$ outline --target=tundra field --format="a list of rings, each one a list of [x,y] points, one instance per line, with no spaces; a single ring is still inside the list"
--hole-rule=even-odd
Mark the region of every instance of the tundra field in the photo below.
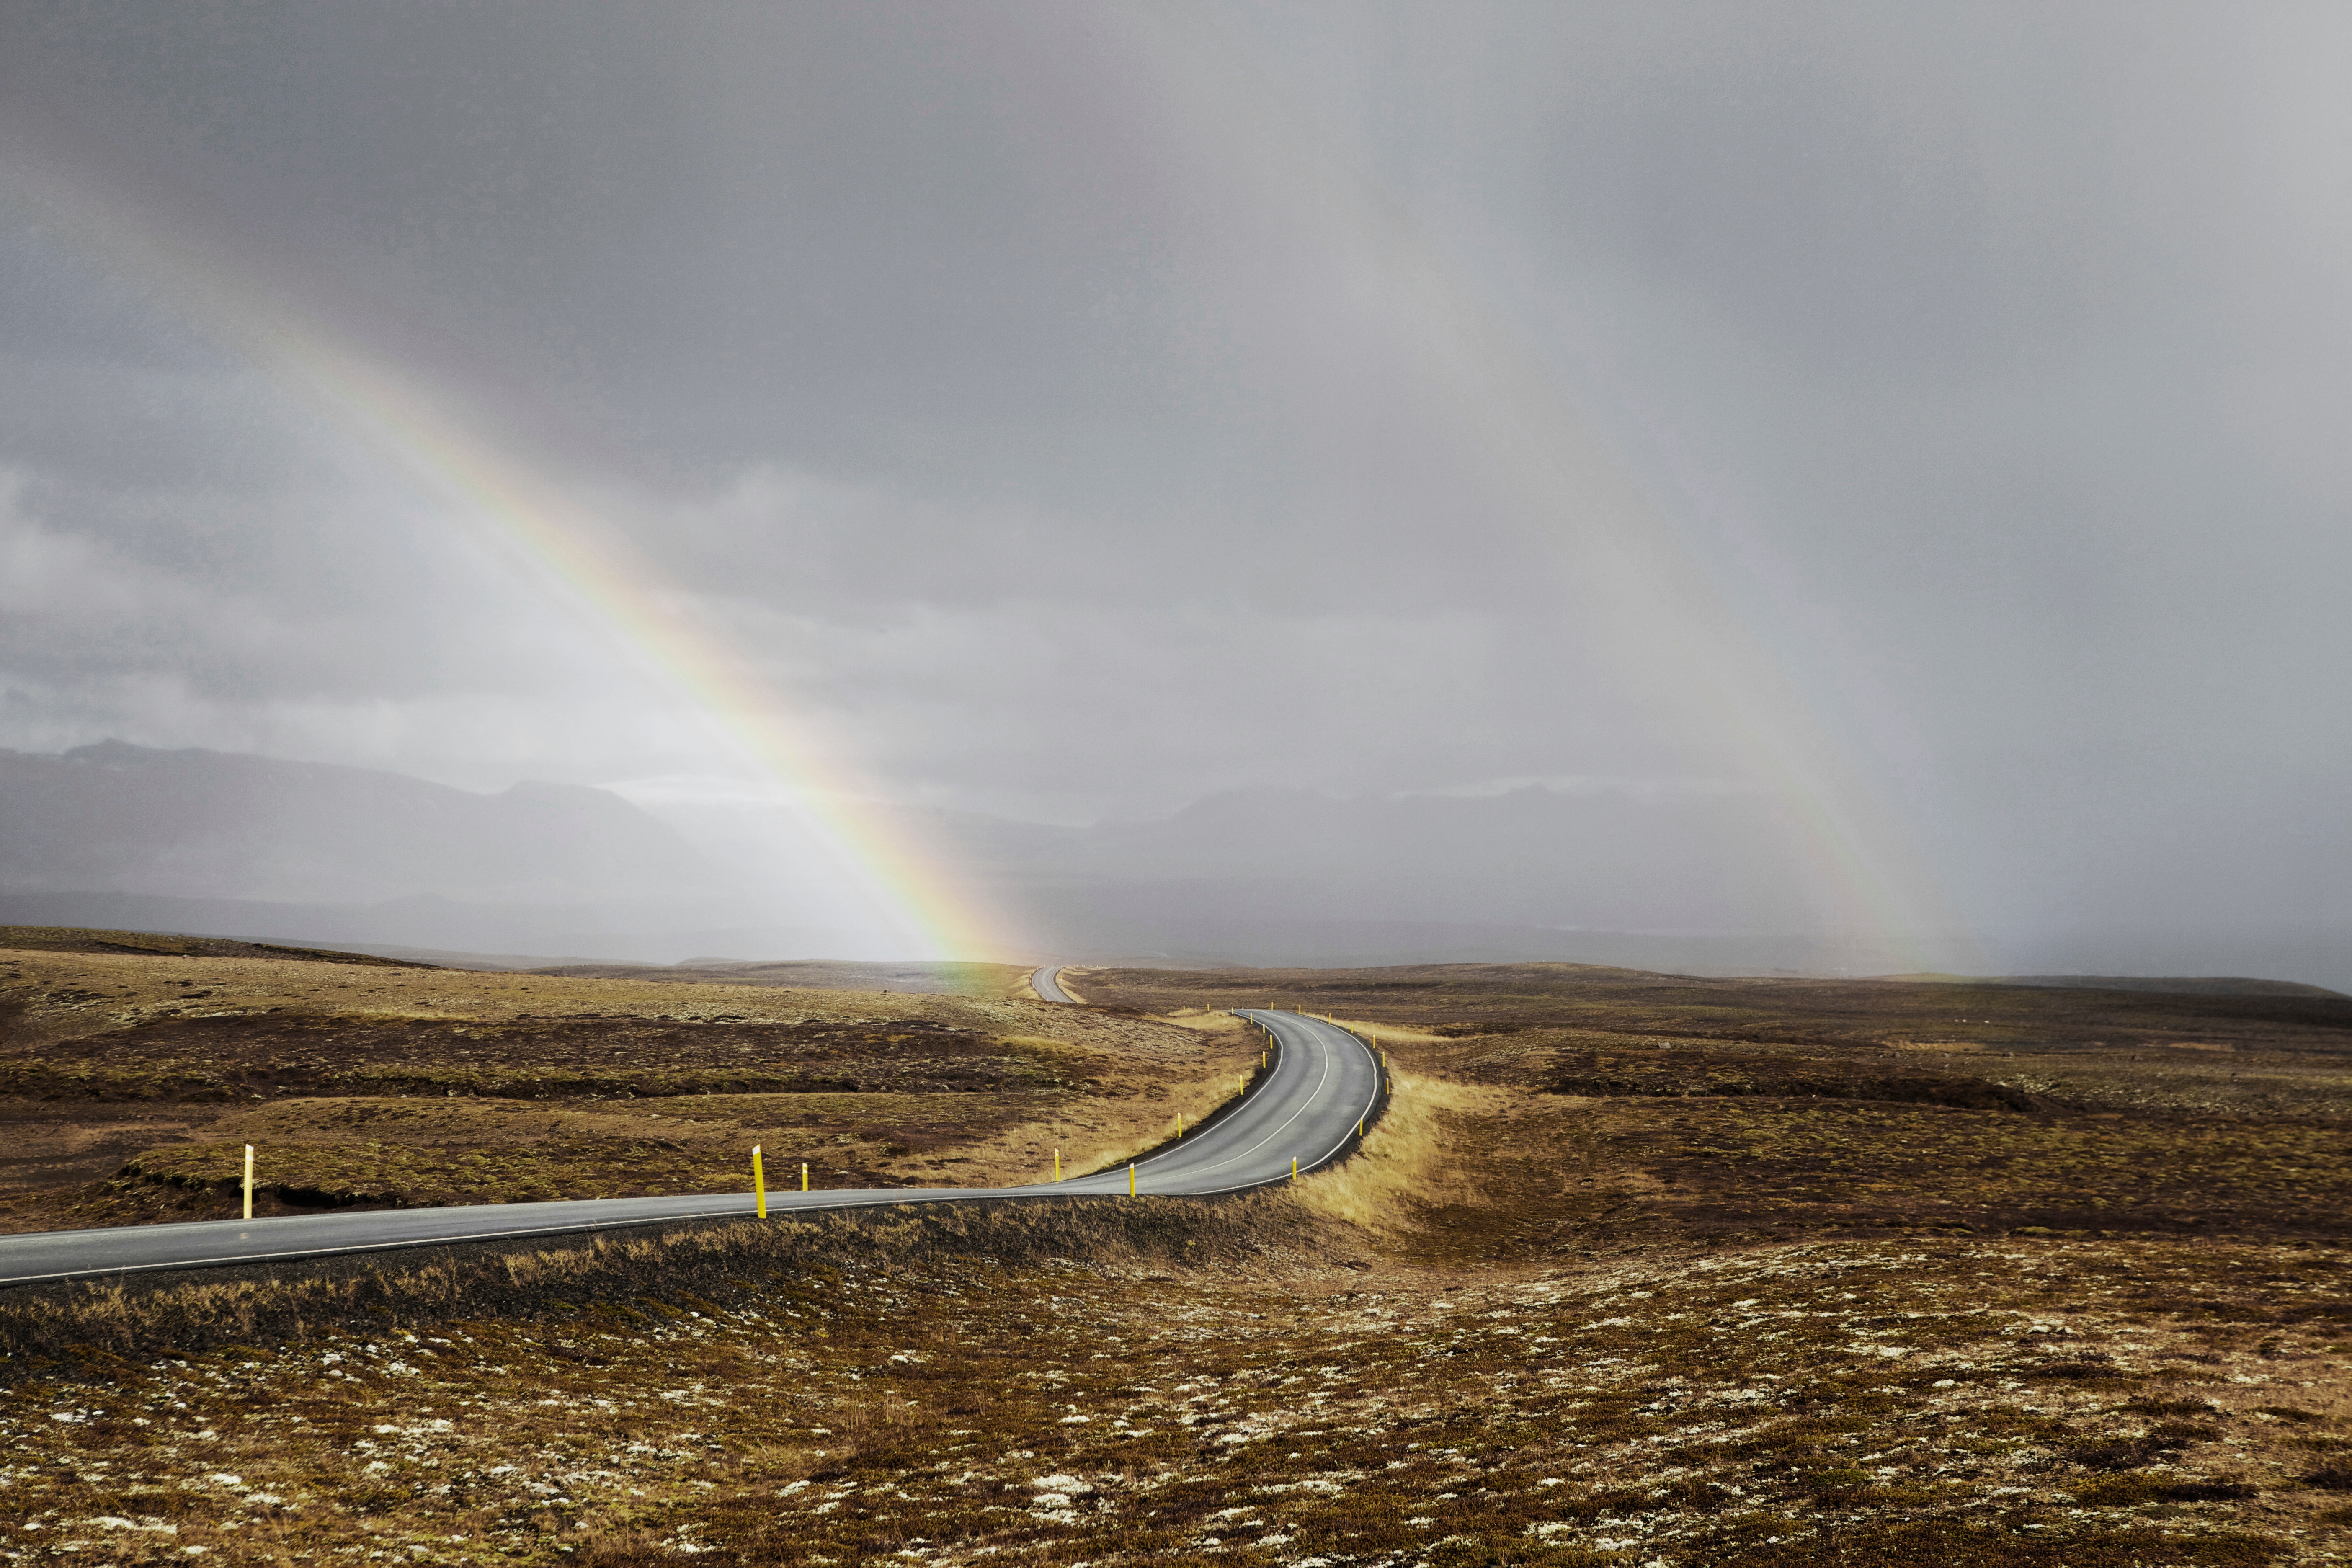
[[[2257,1564],[2352,1558],[2352,1000],[2298,986],[1696,980],[1566,965],[1441,966],[1354,972],[1087,970],[1067,975],[1084,1007],[1028,1001],[1019,969],[890,970],[886,993],[777,983],[858,980],[846,967],[488,973],[118,933],[12,931],[0,958],[0,1202],[14,1230],[232,1214],[236,1152],[258,1145],[267,1212],[740,1187],[750,1144],[832,1186],[982,1184],[1114,1161],[1214,1105],[1255,1048],[1221,1008],[1297,1007],[1349,1021],[1388,1050],[1398,1094],[1358,1158],[1292,1186],[1224,1202],[1106,1199],[683,1226],[574,1243],[466,1248],[0,1292],[0,1559],[151,1562],[951,1563],[1522,1564]]]

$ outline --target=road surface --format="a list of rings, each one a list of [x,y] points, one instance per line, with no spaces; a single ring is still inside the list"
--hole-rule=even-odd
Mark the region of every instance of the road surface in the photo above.
[[[1033,989],[1041,1000],[1056,1003],[1076,1004],[1076,999],[1062,989],[1058,980],[1063,965],[1039,967],[1030,978]]]
[[[748,1193],[573,1201],[365,1212],[0,1236],[0,1286],[153,1270],[258,1263],[443,1244],[551,1237],[683,1220],[750,1217],[755,1202]],[[1240,1191],[1288,1179],[1294,1158],[1302,1173],[1339,1157],[1353,1145],[1359,1123],[1378,1109],[1383,1084],[1378,1058],[1351,1035],[1335,1026],[1288,1012],[1244,1012],[1275,1032],[1272,1063],[1244,1096],[1185,1138],[1134,1164],[1135,1191],[1141,1196],[1204,1196]],[[1022,1187],[867,1189],[771,1192],[771,1215],[929,1203],[1127,1194],[1129,1167]],[[1041,994],[1052,972],[1040,970]]]

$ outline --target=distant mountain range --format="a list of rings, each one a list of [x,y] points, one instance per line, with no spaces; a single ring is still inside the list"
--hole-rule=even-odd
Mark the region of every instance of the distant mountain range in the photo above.
[[[2019,941],[1984,960],[1901,952],[1832,925],[1804,850],[1767,798],[1734,794],[1526,790],[1494,795],[1339,798],[1303,789],[1245,789],[1209,796],[1160,819],[1070,827],[939,812],[906,812],[903,826],[940,849],[1021,933],[982,959],[1345,966],[1408,963],[1560,961],[1694,973],[1871,973],[1921,968],[2261,974],[2342,985],[2352,974],[2333,929],[2227,934],[2083,926]],[[533,783],[484,795],[381,771],[107,742],[51,756],[0,751],[0,922],[185,932],[338,946],[611,962],[900,958],[830,912],[744,808],[638,806],[604,789]]]
[[[726,821],[680,816],[688,833],[605,790],[539,783],[481,795],[383,771],[105,742],[52,756],[0,751],[0,921],[193,931],[325,942],[611,959],[845,957],[823,917],[774,897],[790,874],[730,840]],[[1490,797],[1336,800],[1312,792],[1261,788],[1212,796],[1161,820],[1073,827],[928,813],[913,826],[962,861],[985,895],[1025,922],[1036,957],[1301,963],[1528,958],[1801,968],[1825,959],[1804,885],[1762,805],[1750,797],[1566,795],[1535,789]]]
[[[489,902],[562,903],[622,897],[669,897],[719,884],[717,870],[678,834],[610,792],[533,782],[486,795],[387,772],[191,749],[164,751],[109,741],[51,756],[0,751],[0,887],[13,893],[73,891],[293,903],[362,903],[429,896]]]
[[[52,756],[0,750],[0,922],[165,931],[327,943],[625,957],[655,956],[673,931],[688,952],[757,919],[739,886],[673,829],[605,790],[530,782],[488,795],[386,772],[192,749],[155,750],[111,740]],[[773,931],[782,940],[819,941],[819,932]]]

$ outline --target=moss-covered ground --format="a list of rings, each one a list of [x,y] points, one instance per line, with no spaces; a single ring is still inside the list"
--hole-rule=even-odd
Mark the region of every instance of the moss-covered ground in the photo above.
[[[1845,997],[1727,983],[1704,1003],[1606,994],[1640,985],[1552,976],[1450,977],[1451,994],[1290,991],[1262,979],[1098,971],[1076,978],[1089,1001],[1171,1013],[1223,997],[1350,1018],[1389,1050],[1399,1097],[1359,1158],[1286,1189],[1221,1204],[1115,1200],[701,1227],[581,1245],[0,1296],[8,1392],[0,1397],[0,1557],[26,1561],[892,1563],[1579,1564],[2024,1564],[2036,1568],[2333,1562],[2352,1554],[2352,1254],[2346,1241],[2346,1128],[2328,1087],[2352,1038],[2325,996],[2189,997],[2005,990],[2011,1057],[1958,1033],[1919,1048],[1948,982]],[[2130,1016],[2147,1037],[2059,1052],[2054,1040]]]

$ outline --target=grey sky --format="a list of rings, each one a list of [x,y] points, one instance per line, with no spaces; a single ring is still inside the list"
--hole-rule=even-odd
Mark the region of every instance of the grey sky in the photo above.
[[[2029,968],[2085,930],[2349,934],[2352,634],[2337,600],[2352,558],[2352,16],[2324,5],[600,6],[16,5],[0,20],[0,132],[33,153],[0,171],[0,745],[44,751],[110,736],[394,767],[470,786],[711,776],[727,767],[613,637],[443,509],[378,448],[184,309],[169,253],[179,237],[499,417],[533,460],[614,495],[637,547],[900,801],[1059,821],[1160,815],[1213,790],[1277,783],[1363,795],[1551,776],[1773,790],[1691,683],[1724,658],[1766,666],[1997,963]],[[1444,364],[1456,326],[1517,365],[1521,431],[1566,408],[1636,479],[1685,588],[1631,592],[1573,528],[1495,476],[1492,415]]]

